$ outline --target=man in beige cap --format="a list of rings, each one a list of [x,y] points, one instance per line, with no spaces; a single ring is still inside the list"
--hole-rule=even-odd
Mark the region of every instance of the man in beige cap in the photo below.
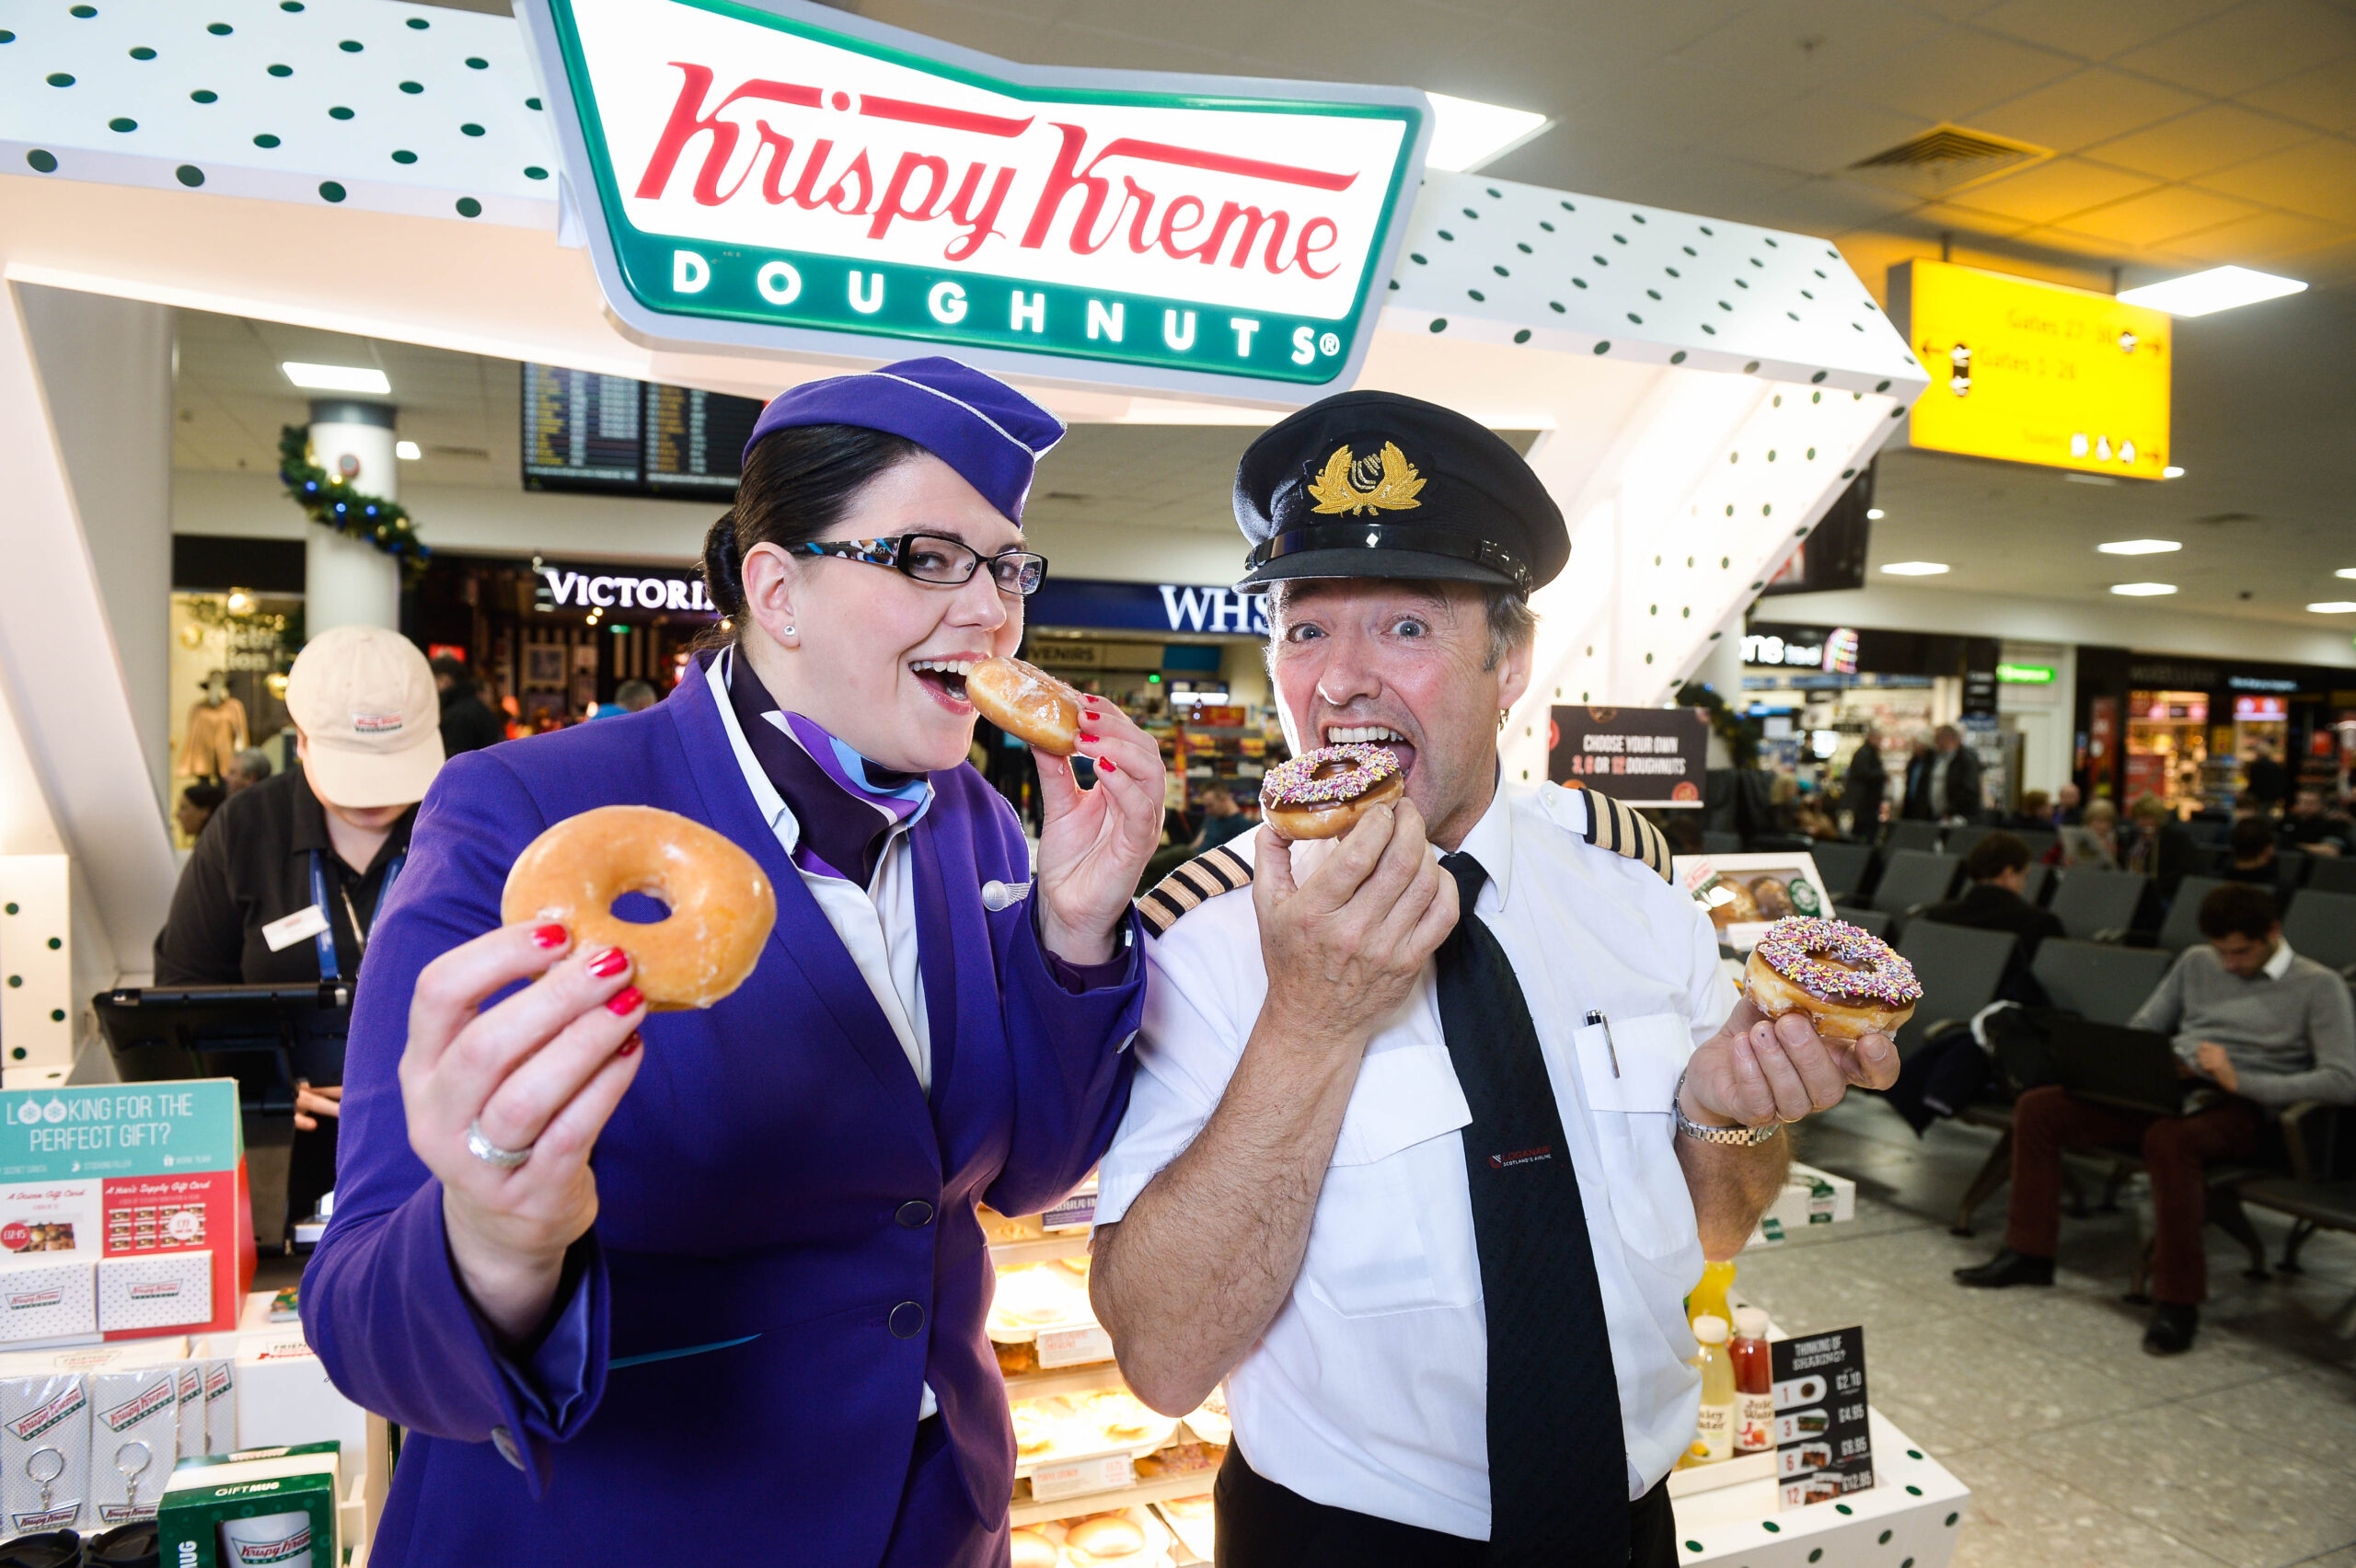
[[[406,637],[382,628],[349,626],[328,630],[307,643],[290,672],[285,701],[296,732],[300,767],[242,790],[224,803],[185,867],[156,949],[156,984],[294,984],[357,976],[378,905],[404,860],[417,805],[444,761],[436,686],[425,657]],[[301,1216],[333,1182],[332,1121],[325,1137],[297,1138],[289,1175],[290,1212]],[[337,1114],[340,1088],[298,1086],[295,1125],[308,1133]]]

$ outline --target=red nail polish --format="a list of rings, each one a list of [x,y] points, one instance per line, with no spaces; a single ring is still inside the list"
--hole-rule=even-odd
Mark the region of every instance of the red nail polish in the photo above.
[[[610,978],[622,973],[629,965],[629,956],[618,947],[611,947],[590,961],[586,967],[590,974],[601,978]]]
[[[1101,738],[1097,735],[1082,732],[1078,734],[1078,738],[1080,742],[1088,744],[1098,744]]]
[[[622,1043],[617,1053],[618,1056],[626,1057],[637,1052],[643,1043],[641,1032],[634,1031]]]
[[[568,939],[568,933],[564,926],[554,922],[535,928],[532,933],[532,939],[537,946],[545,950],[550,950],[562,946]]]
[[[642,992],[635,986],[627,986],[605,1003],[607,1009],[617,1016],[626,1016],[638,1008],[644,999]]]
[[[1103,758],[1096,758],[1095,763],[1096,767],[1105,772],[1115,773],[1119,771],[1115,765],[1108,759]]]

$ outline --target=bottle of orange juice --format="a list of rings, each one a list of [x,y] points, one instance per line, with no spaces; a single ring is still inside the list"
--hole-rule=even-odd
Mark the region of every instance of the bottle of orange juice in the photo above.
[[[1736,1262],[1729,1261],[1706,1262],[1702,1278],[1686,1298],[1685,1308],[1690,1323],[1705,1315],[1715,1316],[1727,1322],[1732,1322],[1728,1294],[1736,1275]]]

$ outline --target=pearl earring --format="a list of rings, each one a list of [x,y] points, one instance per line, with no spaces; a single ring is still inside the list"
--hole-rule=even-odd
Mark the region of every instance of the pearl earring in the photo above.
[[[781,628],[781,635],[791,636],[795,634],[797,628],[792,625],[789,624]]]

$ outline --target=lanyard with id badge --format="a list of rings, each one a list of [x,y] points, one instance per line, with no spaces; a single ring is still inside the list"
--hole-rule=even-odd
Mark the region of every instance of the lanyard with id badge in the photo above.
[[[309,936],[315,940],[321,980],[333,981],[342,978],[329,910],[325,852],[315,848],[309,852],[309,877],[313,899],[309,906],[262,926],[261,932],[270,950],[277,952]],[[370,928],[361,921],[346,890],[340,884],[338,890],[354,934],[356,947],[364,956]],[[375,903],[379,912],[405,862],[405,848],[387,864]]]

